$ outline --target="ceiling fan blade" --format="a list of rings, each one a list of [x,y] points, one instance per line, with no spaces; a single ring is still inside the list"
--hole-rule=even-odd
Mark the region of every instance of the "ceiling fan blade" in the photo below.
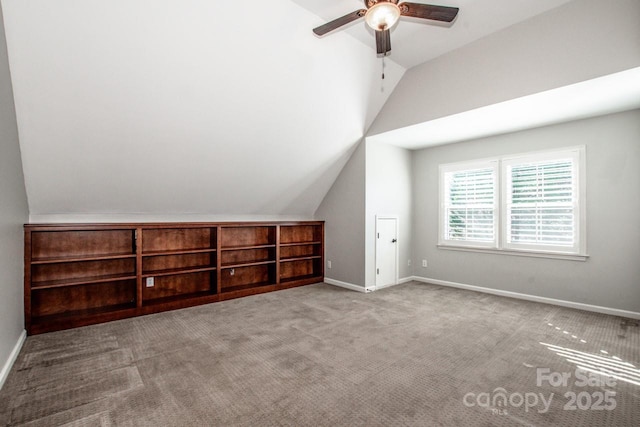
[[[448,22],[453,21],[458,13],[459,9],[460,8],[434,5],[405,2],[398,5],[401,11],[401,16],[406,16],[425,19]]]
[[[387,28],[387,30],[375,31],[376,41],[377,54],[382,54],[384,55],[391,50],[390,36],[390,32]]]
[[[321,36],[326,34],[338,28],[356,20],[362,17],[366,14],[366,9],[362,9],[343,16],[325,24],[313,29],[313,31],[316,35]]]

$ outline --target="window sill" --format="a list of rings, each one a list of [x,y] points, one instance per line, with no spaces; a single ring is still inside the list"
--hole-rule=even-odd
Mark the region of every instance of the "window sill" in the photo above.
[[[514,256],[544,258],[578,261],[587,261],[589,255],[568,254],[562,253],[547,252],[525,251],[501,249],[482,248],[478,247],[444,245],[440,244],[436,246],[440,249],[456,251],[473,252],[496,254]]]

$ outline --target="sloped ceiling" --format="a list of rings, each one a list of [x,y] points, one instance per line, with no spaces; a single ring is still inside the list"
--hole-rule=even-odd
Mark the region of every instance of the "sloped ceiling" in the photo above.
[[[408,149],[417,149],[517,131],[640,108],[640,67],[605,76],[518,98],[459,113],[382,133],[366,138],[367,142],[377,142],[402,147]]]
[[[239,2],[202,0],[2,0],[31,221],[59,218],[63,220],[104,219],[125,215],[311,216],[405,70],[387,59],[384,80],[380,79],[381,63],[371,49],[344,33],[320,40],[310,31],[324,20],[289,0]]]
[[[444,3],[462,8],[452,28],[404,19],[393,32],[393,48],[381,80],[382,62],[374,54],[373,37],[363,22],[319,39],[310,30],[333,18],[363,6],[360,0],[280,0],[243,2],[202,0],[2,0],[31,222],[50,221],[152,219],[186,216],[195,220],[213,218],[310,217],[408,68],[562,4],[569,0],[484,0],[452,0]]]
[[[413,148],[474,138],[620,111],[638,106],[633,81],[638,78],[633,70],[640,66],[640,3],[636,0],[617,0],[614,4],[597,0],[574,0],[552,10],[480,39],[407,71],[367,134],[371,139]]]

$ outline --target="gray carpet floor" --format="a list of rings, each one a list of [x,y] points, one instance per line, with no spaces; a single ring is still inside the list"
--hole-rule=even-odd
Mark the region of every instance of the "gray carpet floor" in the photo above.
[[[28,337],[0,395],[0,425],[69,426],[385,426],[499,426],[526,425],[549,426],[640,426],[640,333],[637,321],[432,285],[408,283],[365,295],[321,284],[93,326]],[[604,369],[616,378],[576,370],[578,366],[596,371]]]

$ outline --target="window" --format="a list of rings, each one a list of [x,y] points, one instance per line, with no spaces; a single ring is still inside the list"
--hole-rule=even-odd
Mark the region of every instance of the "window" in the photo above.
[[[444,229],[444,239],[460,245],[470,245],[488,247],[493,247],[496,237],[497,213],[496,205],[497,201],[497,162],[485,162],[475,164],[451,165],[443,167],[444,175],[443,199],[445,216]]]
[[[586,252],[584,210],[584,146],[557,151],[508,156],[480,161],[440,165],[440,218],[439,245],[452,247],[486,249],[498,251],[531,252],[542,254],[577,255],[584,256]]]

